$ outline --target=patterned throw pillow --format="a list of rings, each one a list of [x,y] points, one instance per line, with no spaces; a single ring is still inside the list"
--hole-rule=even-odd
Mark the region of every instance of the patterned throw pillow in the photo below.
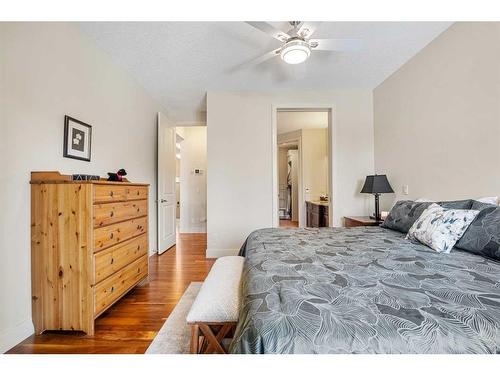
[[[391,210],[389,214],[381,226],[390,229],[398,231],[403,233],[407,233],[411,227],[424,211],[426,209],[433,203],[431,202],[419,202],[408,200],[398,201]],[[443,207],[451,209],[470,209],[473,202],[472,200],[462,200],[458,201],[449,201],[435,202]]]
[[[479,211],[475,210],[447,209],[437,204],[431,204],[421,215],[415,222],[410,229],[406,238],[417,240],[438,252],[449,253],[455,244],[462,236],[474,219],[478,215]]]
[[[473,204],[472,209],[480,211],[475,219],[455,246],[468,252],[484,256],[498,260],[500,260],[500,207],[495,205],[488,204],[475,201]]]

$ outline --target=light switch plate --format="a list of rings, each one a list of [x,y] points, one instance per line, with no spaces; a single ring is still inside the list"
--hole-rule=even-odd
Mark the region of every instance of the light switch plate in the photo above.
[[[409,193],[409,189],[408,184],[407,186],[406,184],[402,186],[403,193],[404,195],[408,195]]]

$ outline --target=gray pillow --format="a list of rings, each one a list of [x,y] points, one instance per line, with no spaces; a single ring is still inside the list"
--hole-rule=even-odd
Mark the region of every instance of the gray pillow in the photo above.
[[[474,200],[468,199],[466,200],[451,201],[447,201],[435,202],[444,208],[453,209],[464,209],[468,210],[472,209],[473,204]]]
[[[466,251],[472,253],[495,259],[500,261],[500,207],[495,205],[474,201],[471,209],[480,210],[480,212],[456,244],[455,247]]]
[[[419,218],[423,211],[429,207],[432,203],[436,203],[445,208],[452,209],[471,209],[474,200],[447,201],[439,202],[417,202],[409,200],[404,201],[398,201],[394,206],[381,226],[382,227],[398,231],[403,233],[407,233],[416,220]]]
[[[387,217],[381,225],[382,227],[398,231],[403,233],[407,233],[413,224],[420,216],[424,210],[430,206],[433,202],[416,202],[409,200],[403,201],[398,201],[394,206],[389,213]]]

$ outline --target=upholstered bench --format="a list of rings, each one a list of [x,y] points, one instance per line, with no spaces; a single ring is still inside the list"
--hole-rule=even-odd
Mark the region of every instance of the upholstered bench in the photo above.
[[[217,259],[202,286],[195,300],[187,317],[187,322],[191,327],[191,342],[190,349],[191,353],[228,353],[224,343],[229,339],[233,337],[236,324],[238,319],[240,303],[240,287],[244,258],[239,256],[228,256]]]

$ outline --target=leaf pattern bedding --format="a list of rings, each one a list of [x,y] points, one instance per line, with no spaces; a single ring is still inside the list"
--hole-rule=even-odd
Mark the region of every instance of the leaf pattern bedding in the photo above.
[[[246,256],[242,280],[242,303],[239,319],[231,349],[232,353],[500,353],[500,262],[455,249],[449,254],[438,253],[423,245],[405,239],[402,233],[378,227],[359,227],[354,228],[324,228],[264,229],[253,232],[243,246],[240,255]]]

